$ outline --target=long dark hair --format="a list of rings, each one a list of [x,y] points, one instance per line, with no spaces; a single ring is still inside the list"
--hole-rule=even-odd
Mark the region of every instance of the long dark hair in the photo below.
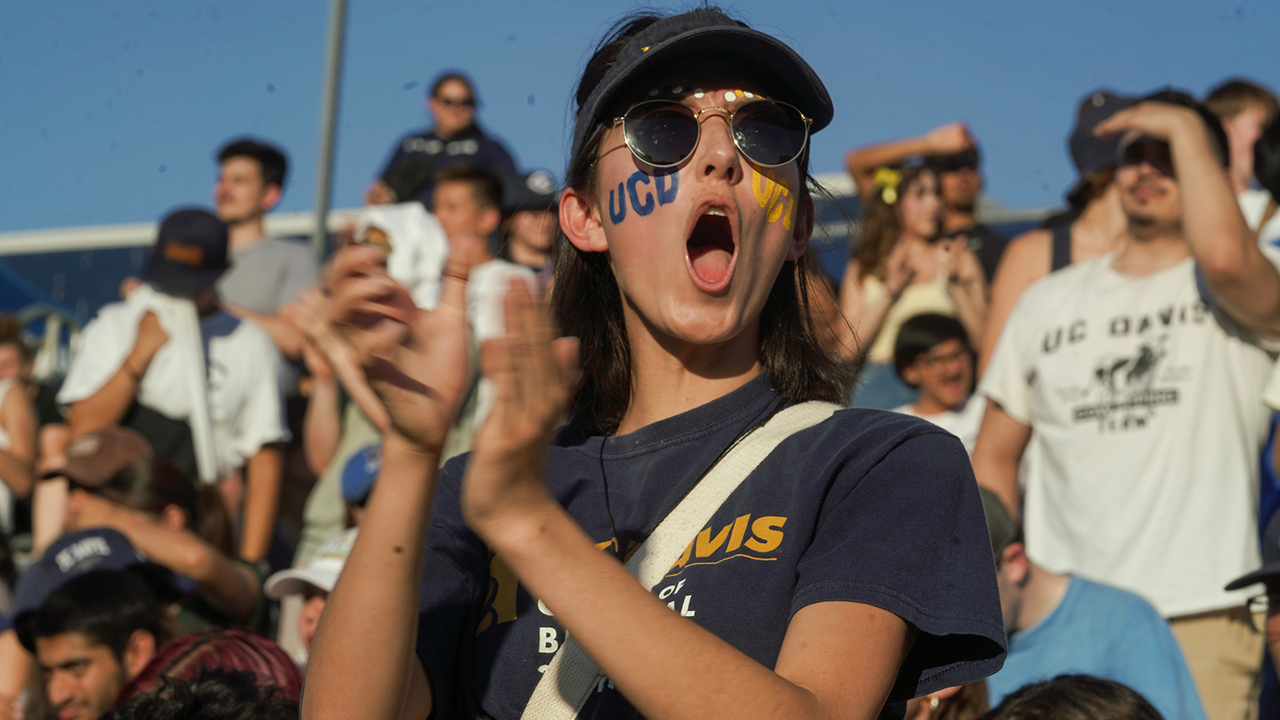
[[[898,205],[911,189],[919,182],[925,174],[936,175],[935,170],[923,165],[910,165],[897,169],[901,176],[894,188],[888,188],[877,183],[874,193],[863,199],[863,212],[857,244],[852,256],[859,264],[859,280],[871,275],[883,280],[885,273],[885,262],[902,235],[902,224],[897,212]]]
[[[585,252],[575,248],[561,232],[555,242],[555,279],[552,302],[562,332],[581,339],[582,382],[573,399],[574,420],[588,435],[615,433],[629,405],[631,389],[631,360],[620,292],[605,253]],[[807,251],[799,260],[784,262],[760,315],[760,357],[771,386],[789,402],[818,399],[844,403],[858,366],[823,349],[818,326],[810,311],[810,276],[819,271],[812,253]],[[618,58],[623,48],[640,32],[664,17],[646,10],[621,19],[602,40],[587,63],[574,95],[579,108],[584,104]],[[566,172],[566,185],[589,197],[596,197],[599,190],[596,156],[611,125],[602,122],[593,129],[576,157],[571,157]],[[812,194],[806,151],[797,162],[806,181],[797,194],[800,212],[807,212]],[[808,222],[802,216],[796,222]]]

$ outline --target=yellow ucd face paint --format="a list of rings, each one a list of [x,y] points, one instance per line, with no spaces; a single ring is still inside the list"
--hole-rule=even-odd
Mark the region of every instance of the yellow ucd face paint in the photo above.
[[[752,186],[756,200],[761,208],[765,209],[767,222],[776,222],[781,219],[787,232],[793,230],[796,211],[795,197],[785,183],[777,179],[777,173],[771,169],[766,169],[763,174],[752,167]]]

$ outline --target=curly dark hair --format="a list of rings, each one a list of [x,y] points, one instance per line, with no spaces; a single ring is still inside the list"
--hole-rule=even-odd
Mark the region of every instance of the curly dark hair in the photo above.
[[[215,668],[204,668],[195,678],[188,680],[164,679],[162,686],[153,693],[136,696],[102,716],[102,720],[291,720],[299,717],[299,704],[278,687],[258,683],[253,673]]]

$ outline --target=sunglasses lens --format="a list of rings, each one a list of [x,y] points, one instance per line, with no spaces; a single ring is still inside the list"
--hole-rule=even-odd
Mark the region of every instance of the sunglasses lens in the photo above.
[[[807,138],[807,124],[799,111],[788,105],[767,101],[748,103],[739,108],[734,115],[733,129],[735,141],[744,154],[754,162],[764,166],[777,166],[785,164],[799,156],[803,149]]]
[[[639,160],[655,167],[664,167],[679,164],[692,153],[698,142],[699,127],[692,111],[686,106],[680,103],[665,101],[650,101],[633,106],[627,113],[624,120],[624,131],[627,144]]]

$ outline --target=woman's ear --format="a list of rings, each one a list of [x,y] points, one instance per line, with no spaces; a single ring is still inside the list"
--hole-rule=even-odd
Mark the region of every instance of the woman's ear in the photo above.
[[[598,209],[590,199],[573,188],[567,188],[562,191],[559,209],[561,227],[569,241],[578,249],[587,252],[605,252],[608,246]]]
[[[797,260],[804,254],[813,231],[814,225],[815,207],[811,196],[806,195],[798,205],[796,218],[793,233],[793,241],[787,256],[787,260]]]

